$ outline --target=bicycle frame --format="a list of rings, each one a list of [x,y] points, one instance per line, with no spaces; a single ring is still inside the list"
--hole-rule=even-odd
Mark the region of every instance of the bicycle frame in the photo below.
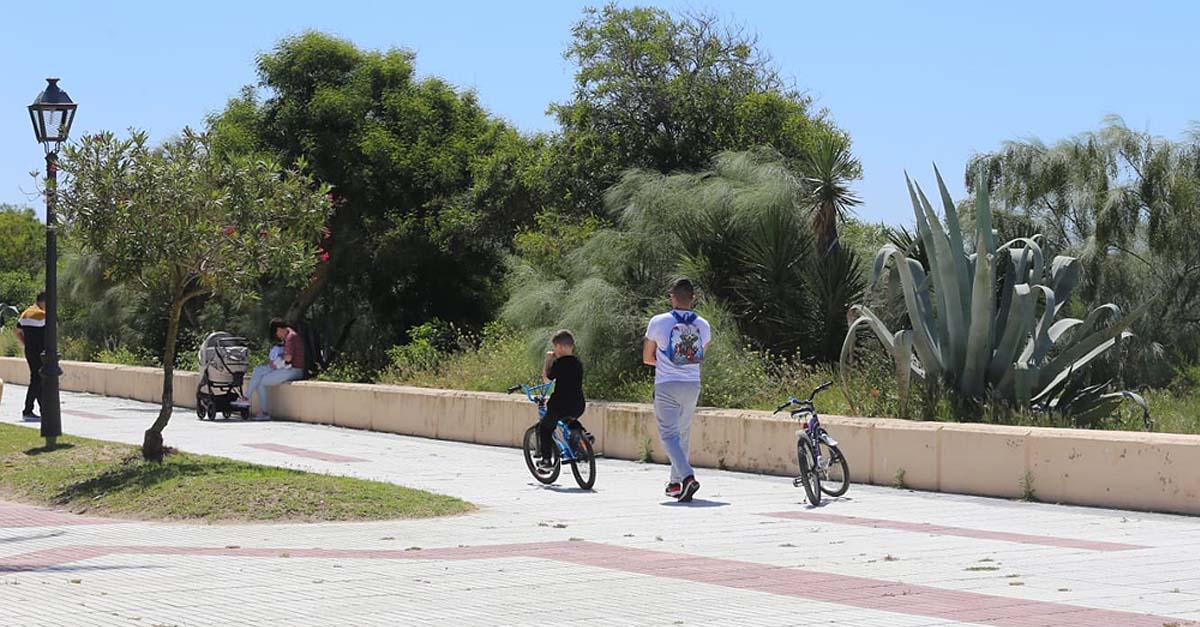
[[[546,402],[553,392],[555,387],[555,379],[545,383],[532,386],[524,385],[514,386],[508,389],[510,393],[519,390],[525,393],[529,401],[535,403],[538,408],[539,420],[544,418],[547,411]],[[574,449],[570,442],[570,438],[574,433],[572,427],[563,420],[558,420],[553,435],[553,441],[559,450],[561,462],[568,462],[576,461]]]

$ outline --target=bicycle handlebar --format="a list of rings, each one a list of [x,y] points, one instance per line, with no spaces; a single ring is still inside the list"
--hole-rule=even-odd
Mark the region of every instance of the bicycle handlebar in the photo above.
[[[807,400],[800,400],[794,397],[789,398],[788,401],[778,407],[773,413],[778,413],[790,406],[795,405],[806,405],[811,408],[815,396],[821,392],[833,386],[833,381],[827,381],[813,390]]]
[[[517,391],[521,390],[522,386],[520,385],[515,385],[513,386],[508,388],[506,392],[510,394]]]

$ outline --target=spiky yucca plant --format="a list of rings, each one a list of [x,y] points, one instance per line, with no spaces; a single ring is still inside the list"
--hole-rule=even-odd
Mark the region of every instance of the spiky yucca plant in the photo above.
[[[976,188],[974,252],[968,252],[955,206],[935,166],[945,219],[944,227],[920,186],[906,179],[916,218],[918,239],[929,265],[916,260],[914,251],[889,242],[879,250],[872,268],[871,283],[887,282],[891,290],[900,292],[911,328],[892,332],[872,310],[860,305],[850,308],[851,323],[842,347],[840,364],[843,380],[852,363],[858,330],[869,327],[895,360],[902,414],[906,412],[910,383],[915,381],[951,389],[959,398],[997,401],[1017,410],[1049,411],[1070,417],[1077,424],[1095,424],[1126,398],[1140,404],[1150,425],[1144,399],[1130,392],[1105,393],[1106,385],[1080,386],[1071,376],[1127,336],[1130,323],[1145,310],[1145,304],[1125,318],[1114,304],[1094,308],[1084,319],[1055,319],[1081,278],[1079,263],[1074,257],[1056,256],[1047,264],[1037,235],[999,243],[993,228],[987,187],[981,182]]]

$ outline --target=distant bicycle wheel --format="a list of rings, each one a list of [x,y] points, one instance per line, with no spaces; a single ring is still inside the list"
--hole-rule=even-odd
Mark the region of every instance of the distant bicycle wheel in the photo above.
[[[537,425],[533,425],[525,432],[523,440],[523,450],[527,468],[536,480],[544,484],[550,484],[557,480],[561,470],[561,461],[557,446],[551,446],[552,468],[548,469],[538,467],[534,456],[538,454],[538,440]]]
[[[849,486],[849,470],[847,461],[838,447],[829,445],[823,441],[819,441],[817,447],[822,466],[820,470],[821,490],[827,495],[833,497],[839,497],[845,494]]]
[[[586,490],[592,490],[596,477],[595,457],[591,441],[586,432],[579,428],[573,439],[579,440],[575,443],[575,460],[571,461],[572,472],[579,487]]]
[[[792,482],[798,487],[803,486],[809,503],[814,506],[819,505],[821,496],[820,478],[817,469],[815,449],[807,437],[801,436],[797,443],[797,453],[800,470],[800,475]]]

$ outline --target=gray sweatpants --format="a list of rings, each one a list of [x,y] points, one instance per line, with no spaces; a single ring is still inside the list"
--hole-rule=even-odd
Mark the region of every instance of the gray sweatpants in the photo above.
[[[670,482],[679,482],[694,473],[688,459],[690,431],[700,392],[700,382],[673,381],[655,383],[654,406],[661,440],[671,463]]]

